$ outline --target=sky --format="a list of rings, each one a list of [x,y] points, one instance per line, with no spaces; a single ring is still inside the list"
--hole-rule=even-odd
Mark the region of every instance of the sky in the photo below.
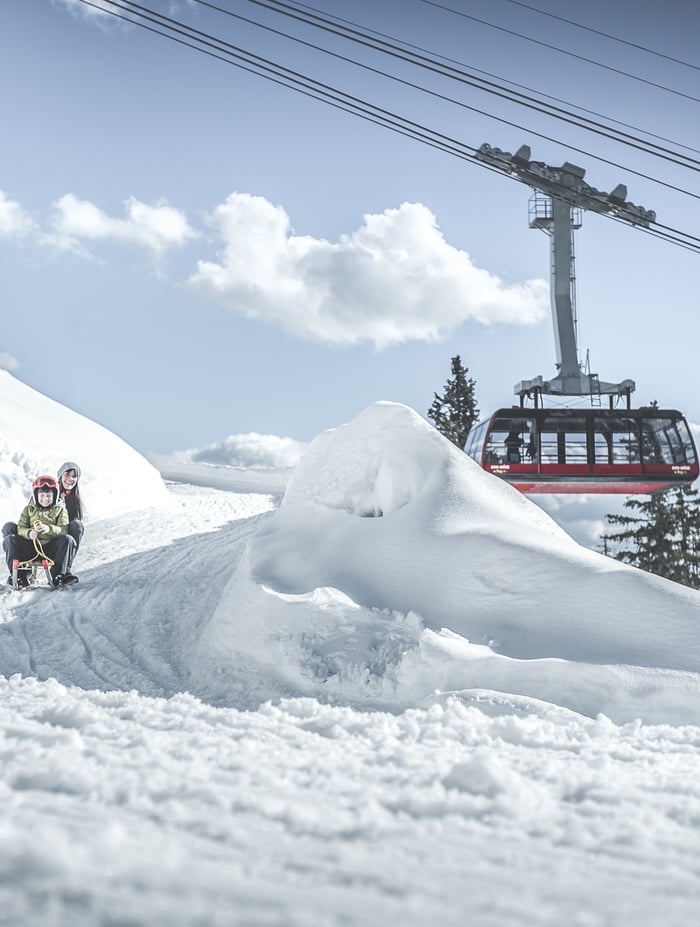
[[[424,415],[450,375],[450,358],[459,354],[475,380],[482,413],[513,402],[514,383],[556,371],[548,301],[549,241],[528,226],[529,187],[110,16],[77,0],[6,0],[0,11],[0,77],[5,88],[0,159],[0,291],[4,316],[0,364],[30,385],[107,427],[143,454],[200,449],[253,433],[306,443],[376,401],[400,401]],[[493,0],[462,4],[357,0],[351,22],[477,70],[491,81],[554,98],[565,111],[624,122],[629,133],[693,157],[700,146],[697,91],[698,9],[679,0],[658,4]],[[585,168],[587,182],[607,192],[623,181],[630,201],[656,211],[660,223],[692,234],[698,198],[689,169],[334,37],[242,0],[217,5],[425,88],[429,94],[189,0],[152,0],[148,7],[477,148],[485,142],[512,152],[527,142],[534,158],[555,166],[570,161]],[[699,399],[691,386],[696,354],[697,254],[603,217],[587,214],[576,239],[580,356],[606,381],[637,380],[636,401],[683,409],[692,422],[700,422]],[[319,0],[314,9],[347,18],[347,6],[338,0]]]
[[[0,395],[0,475],[7,497],[25,499],[31,473],[47,467],[68,433],[75,434],[88,519],[74,569],[81,581],[71,588],[0,592],[0,791],[3,807],[0,859],[0,923],[59,927],[117,924],[316,926],[462,924],[496,927],[572,924],[686,925],[697,920],[700,793],[700,646],[696,626],[700,593],[626,566],[580,546],[530,500],[479,468],[403,403],[373,402],[347,423],[318,435],[292,473],[209,465],[209,487],[203,462],[171,461],[181,478],[164,480],[150,462],[113,434],[3,371]],[[115,470],[132,492],[113,492]],[[30,409],[30,435],[15,409]]]

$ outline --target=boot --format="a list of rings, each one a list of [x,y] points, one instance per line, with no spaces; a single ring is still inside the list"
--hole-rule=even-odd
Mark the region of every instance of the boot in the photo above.
[[[60,574],[59,572],[54,578],[54,585],[58,588],[74,584],[78,582],[78,577],[70,573]]]

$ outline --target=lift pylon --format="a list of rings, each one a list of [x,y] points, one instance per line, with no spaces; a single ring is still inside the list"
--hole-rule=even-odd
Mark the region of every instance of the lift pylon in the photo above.
[[[574,230],[580,226],[579,215],[581,210],[589,210],[613,216],[634,225],[648,227],[656,218],[655,213],[626,201],[627,188],[621,183],[610,193],[601,192],[583,181],[586,170],[568,162],[557,168],[530,159],[530,147],[523,144],[514,155],[484,143],[476,153],[476,158],[528,184],[544,196],[535,196],[538,206],[531,215],[530,227],[543,229],[551,238],[550,263],[550,299],[554,331],[557,375],[547,381],[542,375],[517,383],[513,391],[522,398],[535,396],[535,403],[542,394],[599,397],[603,395],[625,397],[629,408],[631,394],[635,389],[635,382],[629,378],[617,383],[601,380],[599,376],[583,369],[579,359],[575,312],[575,275]]]

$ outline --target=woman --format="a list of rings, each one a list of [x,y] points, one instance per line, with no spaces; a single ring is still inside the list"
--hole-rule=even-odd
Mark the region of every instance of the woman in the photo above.
[[[83,519],[84,515],[83,506],[80,494],[79,483],[81,472],[80,468],[75,462],[67,461],[58,470],[59,499],[64,502],[68,513],[69,522],[67,532],[72,536],[76,543],[75,551],[77,551],[84,532]]]

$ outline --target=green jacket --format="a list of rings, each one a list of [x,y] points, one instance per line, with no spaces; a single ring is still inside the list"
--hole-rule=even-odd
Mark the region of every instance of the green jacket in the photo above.
[[[23,509],[18,521],[18,534],[29,540],[29,533],[37,521],[42,522],[50,527],[48,532],[38,536],[40,541],[50,541],[66,533],[69,519],[66,507],[62,502],[48,508],[41,508],[32,501]]]

